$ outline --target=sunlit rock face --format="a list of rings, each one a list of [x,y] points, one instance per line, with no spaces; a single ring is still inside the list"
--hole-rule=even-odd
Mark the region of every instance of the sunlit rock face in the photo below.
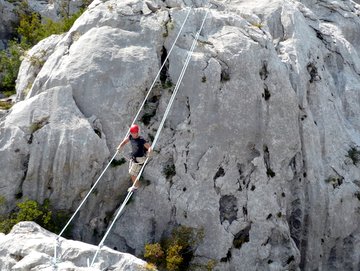
[[[151,141],[156,132],[193,40],[207,11],[209,12],[193,55],[151,161],[145,170],[142,185],[105,242],[108,246],[140,256],[146,243],[158,242],[178,225],[204,230],[204,237],[194,250],[193,263],[204,264],[210,259],[216,260],[218,270],[359,270],[360,174],[358,161],[360,153],[360,88],[359,5],[352,1],[226,1],[221,2],[193,1],[110,1],[94,1],[66,35],[33,48],[32,54],[36,55],[46,47],[42,67],[34,66],[26,59],[23,63],[25,72],[19,74],[17,90],[19,101],[1,121],[0,158],[2,173],[0,192],[6,198],[8,211],[19,200],[25,197],[41,201],[48,197],[55,208],[74,211],[103,169],[121,141],[171,47],[191,5],[190,16],[138,121],[143,136]],[[129,183],[126,164],[110,168],[75,220],[73,230],[74,238],[94,243],[98,242],[126,193]]]

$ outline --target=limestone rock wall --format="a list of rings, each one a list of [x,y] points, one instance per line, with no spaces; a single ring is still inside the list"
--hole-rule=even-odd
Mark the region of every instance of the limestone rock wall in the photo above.
[[[360,110],[359,5],[352,1],[251,1],[239,0],[218,2],[196,1],[99,1],[95,0],[67,34],[54,41],[44,64],[31,78],[20,74],[17,91],[20,102],[1,120],[0,164],[4,171],[0,186],[0,193],[6,196],[9,210],[17,198],[28,197],[38,199],[50,198],[57,208],[74,210],[103,168],[124,135],[181,26],[190,4],[193,9],[158,84],[152,94],[139,123],[144,136],[150,139],[155,133],[171,94],[171,88],[176,82],[193,39],[210,3],[210,12],[178,94],[157,146],[156,153],[145,171],[141,187],[105,243],[111,247],[141,256],[145,243],[160,241],[176,224],[204,230],[205,236],[195,251],[194,263],[204,263],[213,258],[219,270],[358,270],[360,265],[359,231],[360,213],[359,188],[360,170],[350,157],[349,150],[359,151],[360,142],[358,114]],[[127,164],[116,167],[110,167],[99,186],[75,221],[74,236],[81,240],[97,243],[124,196],[128,185]],[[164,175],[165,166],[172,166],[175,174]],[[31,63],[23,62],[31,70]],[[40,123],[34,131],[33,124]],[[41,45],[32,52],[39,52]]]

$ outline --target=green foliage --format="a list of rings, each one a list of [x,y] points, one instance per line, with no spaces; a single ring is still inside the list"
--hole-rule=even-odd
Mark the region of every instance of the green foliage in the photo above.
[[[24,54],[25,50],[29,48],[26,43],[23,42],[19,43],[15,41],[10,41],[9,46],[7,50],[0,51],[0,71],[1,75],[0,80],[0,91],[6,91],[7,97],[15,93],[15,82],[21,62],[21,57]]]
[[[176,271],[180,269],[180,265],[183,261],[184,260],[181,254],[182,246],[181,246],[177,244],[173,244],[167,249],[166,264],[166,269],[170,271]]]
[[[84,11],[83,8],[76,13],[69,17],[65,17],[61,20],[57,22],[54,21],[49,18],[45,18],[42,22],[40,15],[34,12],[29,14],[25,13],[20,14],[20,21],[17,30],[18,33],[24,41],[32,46],[36,44],[41,40],[50,36],[54,34],[60,34],[68,31],[71,27],[75,21]]]
[[[7,110],[11,108],[12,107],[12,103],[10,102],[4,101],[0,101],[0,109],[4,109]]]
[[[176,243],[180,245],[185,249],[191,249],[195,247],[197,243],[199,243],[204,237],[204,230],[202,229],[196,229],[189,227],[184,226],[180,226],[176,228],[175,228],[172,233],[172,242]]]
[[[147,271],[156,271],[157,269],[155,264],[150,263],[146,263],[144,266],[144,269]]]
[[[30,132],[33,133],[40,129],[47,124],[48,124],[48,119],[50,118],[46,117],[38,121],[34,122],[30,125]]]
[[[6,91],[15,94],[15,81],[17,77],[22,57],[24,57],[27,50],[36,44],[41,40],[53,34],[58,34],[66,32],[69,30],[75,21],[84,11],[84,9],[79,10],[79,11],[71,16],[66,16],[58,22],[56,22],[48,18],[41,18],[39,14],[34,12],[31,12],[26,1],[24,1],[19,4],[17,12],[20,19],[19,24],[16,29],[17,30],[17,34],[20,38],[20,43],[16,40],[10,41],[7,50],[0,51],[0,91]],[[39,66],[43,66],[43,60],[34,56],[30,58],[30,62]],[[90,1],[85,1],[84,7],[90,3]]]
[[[152,244],[146,244],[145,247],[144,258],[151,262],[151,263],[158,264],[165,260],[164,259],[165,254],[160,244],[159,243],[156,243]]]
[[[163,240],[160,245],[159,243],[149,244],[145,245],[145,252],[144,257],[150,262],[155,264],[168,271],[188,270],[190,262],[193,256],[193,252],[198,244],[198,243],[202,241],[204,237],[204,233],[203,229],[195,229],[190,227],[180,226],[173,230],[170,237]]]
[[[261,23],[252,23],[253,26],[258,28],[261,29],[265,26]]]
[[[173,87],[173,84],[171,80],[169,79],[167,80],[166,81],[162,83],[162,87],[165,89],[169,89]]]
[[[51,211],[51,207],[49,199],[45,199],[42,205],[37,202],[33,200],[26,200],[17,204],[17,207],[15,211],[1,218],[0,225],[0,232],[3,232],[7,234],[11,230],[13,226],[22,221],[33,221],[45,228],[55,233],[60,231],[67,220],[69,216],[63,212],[59,212],[55,214]]]

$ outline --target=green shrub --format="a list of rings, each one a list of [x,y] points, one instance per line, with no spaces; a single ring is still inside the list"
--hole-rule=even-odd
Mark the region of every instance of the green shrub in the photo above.
[[[11,95],[15,93],[15,81],[17,77],[22,57],[24,57],[27,50],[36,44],[41,40],[53,34],[60,34],[68,31],[76,20],[84,12],[84,8],[71,16],[67,16],[58,22],[55,22],[48,18],[42,19],[38,13],[31,12],[26,1],[24,1],[19,6],[17,13],[20,19],[19,24],[16,29],[18,38],[20,36],[20,42],[17,40],[10,41],[7,49],[0,51],[0,91],[5,91],[10,92]],[[40,66],[44,64],[42,60],[33,57],[29,60]],[[83,5],[88,5],[89,1],[85,1]]]
[[[10,102],[4,101],[0,101],[0,109],[4,109],[7,110],[11,108],[12,107],[12,103]]]
[[[46,117],[38,121],[33,122],[30,126],[30,131],[31,133],[35,133],[35,132],[43,127],[47,124],[48,124],[49,117]]]
[[[11,213],[6,216],[1,217],[0,226],[0,232],[7,233],[11,230],[13,226],[22,221],[33,221],[46,229],[56,233],[60,232],[60,231],[65,224],[69,216],[66,212],[61,211],[54,213],[51,209],[50,201],[46,198],[41,206],[37,201],[31,200],[26,200],[17,204],[17,208]]]
[[[151,263],[145,263],[144,268],[146,271],[156,271],[157,269],[156,265],[155,265]]]
[[[204,234],[203,229],[195,229],[190,227],[180,226],[173,230],[169,238],[164,239],[161,243],[147,244],[145,247],[145,251],[144,256],[148,261],[157,265],[161,268],[170,271],[185,270],[189,270],[189,264],[193,256],[193,252],[198,244],[204,238]]]
[[[176,271],[180,269],[180,266],[184,259],[183,258],[181,254],[182,246],[181,246],[177,244],[171,244],[167,250],[166,263],[166,269],[170,271]]]
[[[69,17],[66,17],[61,20],[57,22],[54,21],[49,18],[45,18],[42,22],[40,15],[37,13],[33,12],[29,14],[26,13],[20,14],[20,20],[17,32],[26,43],[32,46],[36,44],[40,41],[54,34],[60,34],[68,31],[71,27],[75,21],[84,11],[83,8],[76,13]]]
[[[145,247],[144,258],[151,262],[151,263],[158,264],[164,261],[164,257],[165,255],[163,250],[160,244],[159,243],[155,243],[153,244],[146,244]]]
[[[7,50],[0,51],[0,74],[1,72],[0,89],[2,92],[6,91],[6,96],[11,96],[9,95],[15,94],[15,88],[16,80],[19,69],[21,62],[21,58],[24,54],[25,50],[29,48],[27,44],[23,42],[19,43],[15,41],[10,41],[9,46]]]

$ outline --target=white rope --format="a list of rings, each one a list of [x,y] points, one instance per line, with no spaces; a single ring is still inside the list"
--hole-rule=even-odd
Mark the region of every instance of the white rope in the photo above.
[[[117,150],[92,187],[80,204],[67,223],[58,235],[56,239],[56,243],[54,249],[54,256],[53,263],[55,268],[56,268],[57,258],[57,247],[61,245],[60,244],[59,240],[61,236],[72,221],[83,205],[89,196],[95,188],[107,169],[115,158],[119,151],[120,150]],[[190,7],[183,22],[179,31],[169,51],[154,80],[153,81],[151,86],[141,105],[130,126],[130,127],[135,123],[151,92],[156,83],[159,76],[166,63],[182,31],[192,9],[192,7]],[[127,138],[129,135],[129,129],[128,129],[126,134],[124,138]]]
[[[190,6],[188,13],[187,13],[183,23],[175,39],[164,61],[151,85],[149,90],[140,107],[140,108],[134,118],[132,123],[131,123],[130,127],[135,123],[141,111],[141,110],[144,106],[150,94],[150,93],[155,85],[160,74],[163,68],[166,64],[166,62],[170,56],[171,53],[180,35],[185,24],[192,9],[192,6]],[[126,136],[123,138],[127,138],[129,136],[130,132],[128,129]]]
[[[188,53],[185,63],[177,81],[176,85],[170,99],[163,117],[160,124],[157,132],[151,147],[154,149],[166,119],[168,115],[183,78],[191,58],[201,31],[203,27],[209,11],[208,9],[204,17],[200,28],[195,37],[191,47]],[[126,197],[112,222],[98,246],[95,254],[92,260],[90,267],[93,265],[105,241],[111,230],[133,193],[132,189],[130,189]],[[136,183],[139,179],[149,159],[148,156],[144,163],[131,188],[133,188],[134,188]]]

